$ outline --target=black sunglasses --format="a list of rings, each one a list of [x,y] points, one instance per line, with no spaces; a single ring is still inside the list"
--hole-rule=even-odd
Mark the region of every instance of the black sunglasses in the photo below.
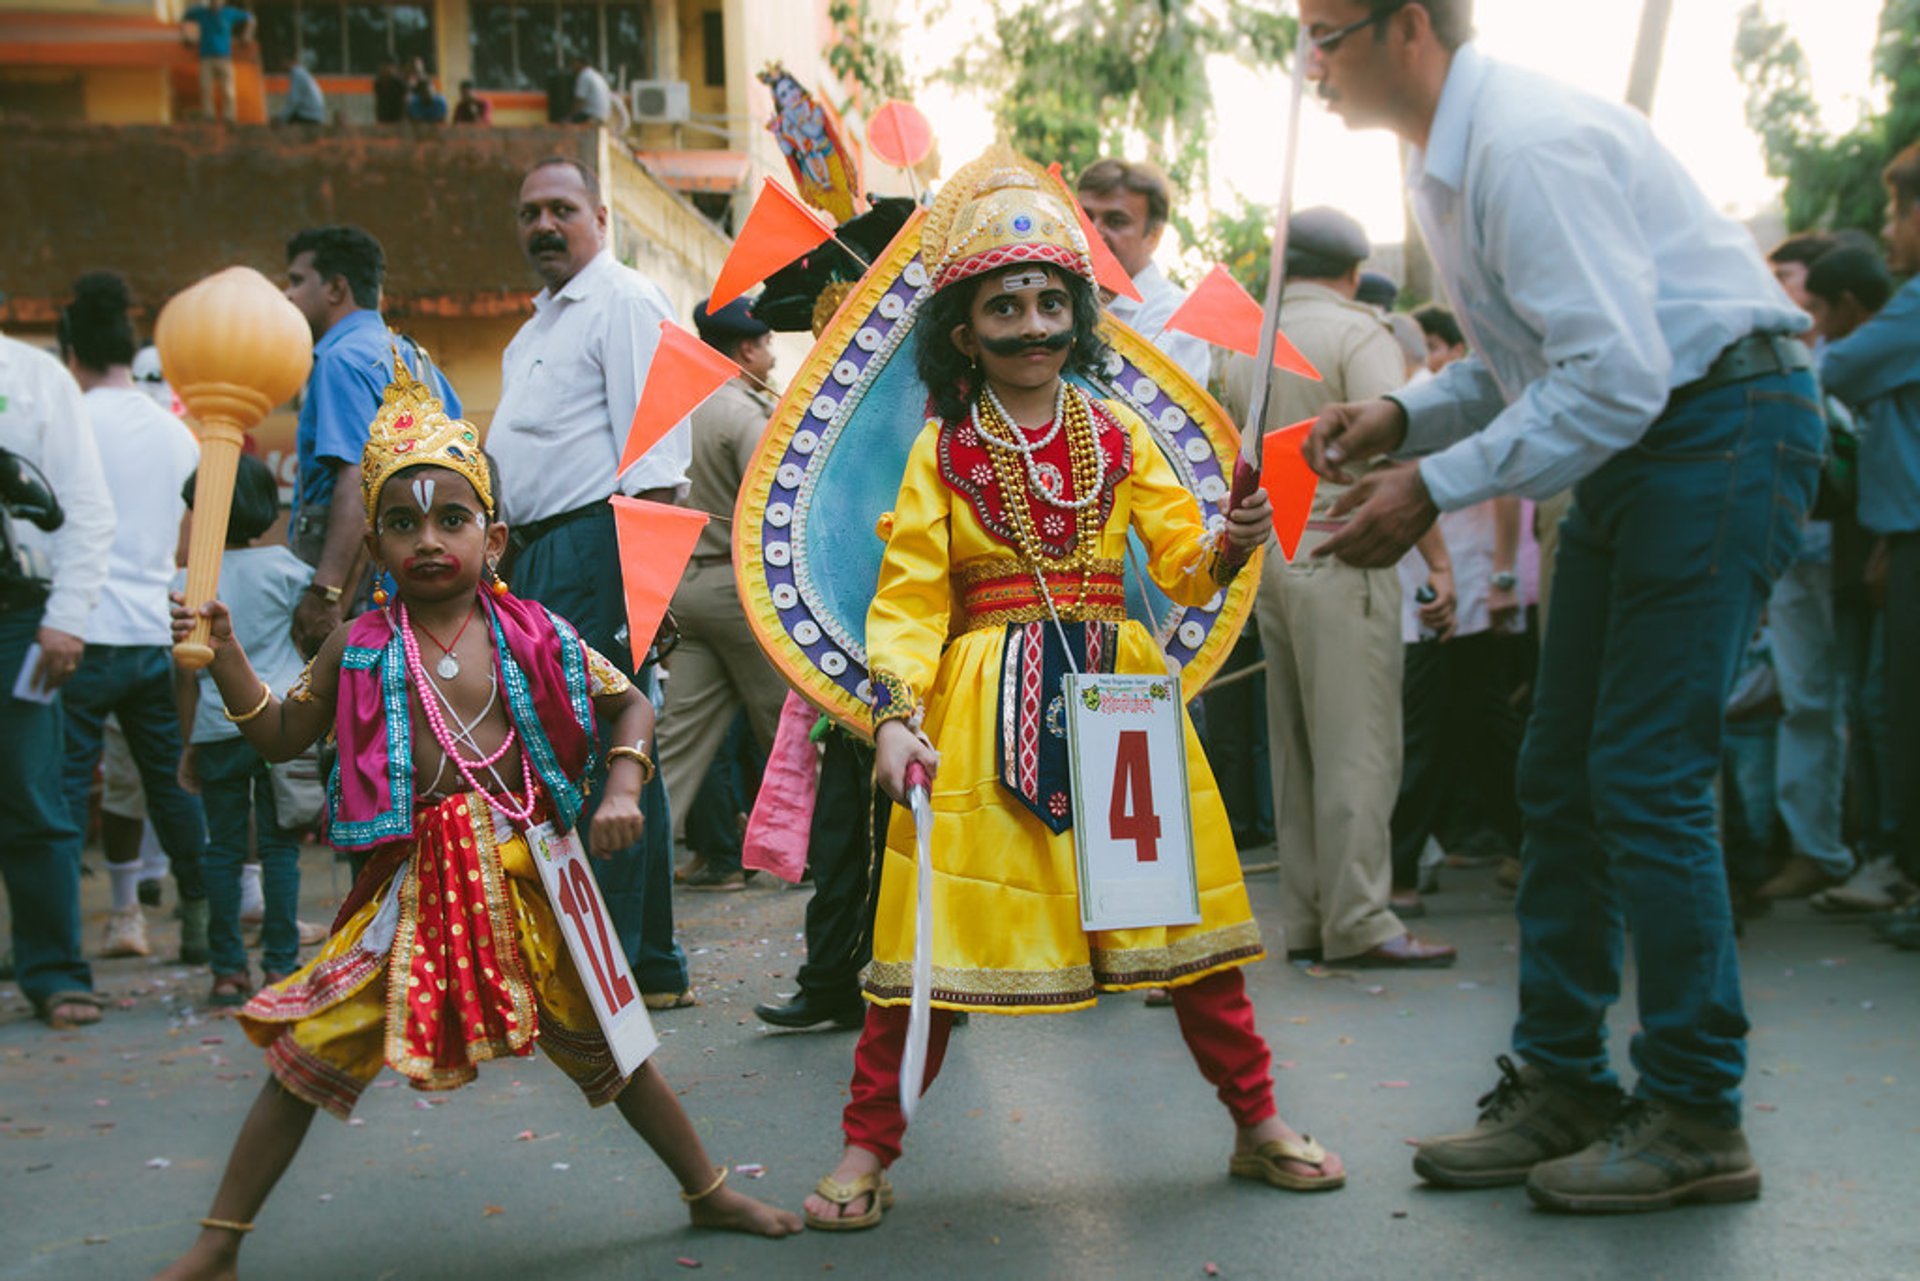
[[[1308,43],[1311,51],[1322,56],[1331,55],[1342,42],[1357,32],[1385,21],[1413,0],[1395,0],[1395,2],[1358,20],[1317,36],[1308,35]]]

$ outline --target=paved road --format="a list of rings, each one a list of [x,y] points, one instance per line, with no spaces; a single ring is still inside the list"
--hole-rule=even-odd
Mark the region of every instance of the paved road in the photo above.
[[[1250,971],[1263,1027],[1275,1047],[1283,1111],[1347,1157],[1351,1186],[1316,1198],[1274,1193],[1225,1178],[1229,1126],[1176,1036],[1171,1014],[1123,997],[1077,1017],[976,1020],[960,1032],[895,1176],[900,1204],[877,1232],[763,1243],[686,1230],[671,1181],[610,1109],[589,1112],[559,1074],[537,1060],[487,1066],[475,1086],[447,1096],[374,1088],[349,1126],[321,1117],[244,1253],[245,1274],[265,1278],[666,1278],[688,1274],[758,1277],[1205,1278],[1305,1277],[1888,1278],[1916,1276],[1920,1254],[1920,957],[1875,946],[1862,928],[1791,907],[1754,928],[1744,954],[1755,1033],[1748,1128],[1768,1179],[1763,1201],[1618,1221],[1567,1220],[1533,1211],[1518,1190],[1453,1195],[1422,1190],[1409,1172],[1407,1136],[1467,1124],[1475,1096],[1490,1086],[1512,1009],[1515,963],[1509,907],[1484,872],[1455,872],[1424,927],[1462,947],[1458,970],[1402,975],[1321,974],[1271,961]],[[190,1239],[243,1113],[263,1080],[260,1057],[231,1024],[200,1009],[206,978],[163,962],[103,963],[100,986],[122,1003],[98,1031],[53,1035],[29,1018],[15,988],[0,989],[0,1279],[144,1277]],[[786,985],[798,962],[803,893],[754,888],[741,895],[684,895],[680,915],[704,1006],[661,1016],[662,1063],[718,1159],[765,1167],[752,1191],[794,1206],[833,1159],[853,1041],[850,1034],[771,1034],[751,1017],[751,1004]],[[341,883],[319,850],[306,856],[305,915],[320,920]],[[1255,907],[1274,919],[1274,877],[1253,878]],[[89,879],[90,938],[106,886]]]

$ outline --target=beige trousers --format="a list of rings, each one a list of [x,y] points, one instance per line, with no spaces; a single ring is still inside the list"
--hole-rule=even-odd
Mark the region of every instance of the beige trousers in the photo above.
[[[684,838],[686,818],[736,713],[743,707],[762,750],[770,749],[788,687],[754,640],[738,596],[731,565],[718,562],[690,567],[671,604],[683,638],[671,654],[664,707],[656,732],[659,762],[674,820],[676,842]]]
[[[1356,955],[1407,932],[1388,905],[1392,885],[1390,827],[1402,763],[1401,685],[1404,655],[1400,629],[1401,590],[1395,569],[1363,570],[1302,555],[1290,566],[1270,546],[1256,600],[1256,616],[1266,659],[1270,752],[1281,885],[1281,918],[1288,949],[1321,948],[1330,960]]]
[[[237,119],[237,96],[234,64],[230,58],[202,58],[199,63],[201,110],[210,117],[224,120],[230,123]]]

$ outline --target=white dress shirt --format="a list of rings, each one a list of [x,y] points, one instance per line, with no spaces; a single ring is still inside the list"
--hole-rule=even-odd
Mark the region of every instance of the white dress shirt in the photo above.
[[[11,523],[17,546],[51,578],[52,588],[40,625],[83,638],[108,573],[108,553],[114,539],[115,517],[81,390],[64,367],[51,354],[0,334],[0,444],[40,470],[66,517],[58,530],[49,534],[21,520]]]
[[[1713,207],[1636,111],[1483,57],[1468,43],[1453,58],[1425,149],[1409,151],[1407,181],[1422,234],[1474,356],[1450,364],[1437,378],[1394,394],[1409,416],[1406,453],[1434,453],[1420,464],[1425,485],[1441,510],[1458,509],[1504,493],[1543,499],[1568,487],[1641,438],[1665,407],[1670,390],[1700,377],[1724,347],[1754,331],[1799,334],[1811,324],[1772,280],[1748,231]]]
[[[199,464],[199,445],[189,428],[138,390],[96,386],[84,395],[103,474],[117,514],[117,528],[108,560],[108,577],[83,637],[88,643],[119,646],[167,646],[171,640],[168,595],[176,570],[175,554],[186,507],[182,489]]]
[[[1142,297],[1140,303],[1118,294],[1106,305],[1109,314],[1131,327],[1192,376],[1204,390],[1208,385],[1211,367],[1211,349],[1203,340],[1190,334],[1166,329],[1166,324],[1186,298],[1186,293],[1167,279],[1156,264],[1150,262],[1132,281]]]
[[[557,292],[544,289],[534,300],[535,315],[524,324],[503,353],[502,394],[485,442],[498,464],[501,514],[512,525],[541,520],[605,499],[617,490],[630,495],[661,487],[684,490],[691,453],[691,429],[683,419],[624,473],[615,476],[663,322],[672,319],[670,304],[657,285],[603,251]]]

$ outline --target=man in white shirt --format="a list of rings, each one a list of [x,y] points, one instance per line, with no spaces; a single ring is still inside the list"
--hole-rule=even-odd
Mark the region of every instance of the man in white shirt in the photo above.
[[[611,90],[606,78],[585,57],[575,56],[570,63],[575,75],[572,108],[569,118],[574,123],[606,124],[612,117]]]
[[[1769,584],[1792,559],[1815,488],[1824,432],[1803,332],[1809,321],[1778,289],[1746,230],[1714,209],[1638,113],[1483,57],[1471,44],[1471,0],[1303,0],[1301,18],[1318,93],[1352,127],[1389,127],[1408,145],[1407,181],[1424,241],[1474,355],[1393,397],[1323,409],[1306,451],[1321,475],[1347,481],[1351,464],[1394,451],[1428,456],[1361,476],[1340,506],[1350,525],[1318,550],[1362,565],[1393,564],[1441,512],[1509,493],[1537,499],[1576,486],[1561,535],[1549,628],[1518,779],[1524,821],[1519,1016],[1501,1078],[1472,1131],[1422,1142],[1414,1168],[1427,1181],[1466,1188],[1526,1182],[1530,1198],[1551,1208],[1586,1212],[1644,1210],[1757,1197],[1761,1178],[1739,1126],[1747,1030],[1713,795],[1726,700]],[[1618,998],[1628,928],[1636,954],[1640,1027],[1632,1041],[1636,1097],[1623,1099],[1606,1050],[1606,1009]]]
[[[118,520],[102,592],[85,626],[85,658],[62,693],[65,739],[64,782],[68,807],[77,826],[86,828],[89,793],[101,760],[105,719],[115,716],[144,791],[147,812],[179,888],[182,925],[181,961],[194,965],[207,961],[208,907],[201,866],[207,832],[201,803],[177,781],[182,742],[174,696],[168,595],[176,572],[175,553],[186,508],[183,487],[198,465],[199,446],[185,424],[153,403],[135,384],[130,367],[138,346],[130,314],[131,298],[125,280],[113,272],[92,272],[76,281],[74,300],[60,313],[59,340],[68,369],[82,388],[95,445]],[[137,848],[116,849],[110,841],[106,852],[112,899],[102,956],[148,956],[145,922],[136,889],[143,870]]]
[[[607,499],[616,492],[669,504],[685,491],[691,451],[691,426],[683,421],[623,473],[618,464],[670,303],[657,285],[614,259],[607,242],[608,214],[594,173],[571,160],[556,159],[534,166],[522,181],[516,215],[519,244],[546,286],[533,300],[534,311],[504,353],[501,396],[485,444],[500,469],[497,492],[514,550],[510,573],[518,594],[541,603],[570,621],[592,647],[613,658],[627,653],[624,603],[613,514]],[[616,928],[651,1008],[691,1002],[684,954],[672,938],[672,825],[663,778],[657,775],[642,794],[647,839],[610,860],[592,860]],[[604,769],[605,742],[594,758],[594,792]],[[641,672],[643,688],[653,685],[651,662]]]
[[[116,522],[80,390],[53,355],[0,334],[0,544],[19,557],[0,566],[0,780],[0,867],[9,900],[15,979],[41,1018],[57,1029],[98,1022],[101,1008],[81,946],[79,896],[81,832],[69,814],[61,782],[61,710],[57,699],[43,702],[12,696],[20,681],[56,691],[72,677],[83,655],[85,628],[104,585]],[[59,519],[41,499],[42,494],[58,504]]]
[[[1106,302],[1108,313],[1145,337],[1205,388],[1209,382],[1211,352],[1207,344],[1195,336],[1166,329],[1166,324],[1187,295],[1164,276],[1152,259],[1165,230],[1170,210],[1169,186],[1163,173],[1150,163],[1109,158],[1095,162],[1079,175],[1076,196],[1101,237],[1133,279],[1141,301],[1114,294]]]

